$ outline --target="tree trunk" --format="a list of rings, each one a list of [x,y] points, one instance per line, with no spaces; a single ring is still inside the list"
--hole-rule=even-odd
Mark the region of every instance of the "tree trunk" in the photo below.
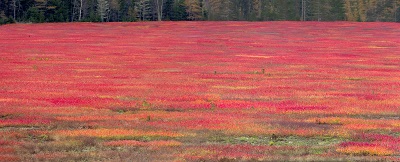
[[[395,0],[394,3],[394,22],[397,22],[397,1]]]
[[[163,7],[163,0],[157,0],[156,0],[157,10],[157,15],[158,21],[162,21]],[[159,2],[161,1],[161,3]]]
[[[305,0],[300,1],[302,2],[302,12],[301,21],[305,21],[306,19],[306,8],[305,10],[306,4]]]
[[[78,20],[81,21],[82,15],[82,14],[83,0],[80,0],[80,4],[79,13]]]
[[[70,19],[71,17],[71,22],[74,22],[75,14],[76,0],[73,0],[71,11],[71,16]]]
[[[13,17],[15,21],[16,19],[16,0],[13,0]]]

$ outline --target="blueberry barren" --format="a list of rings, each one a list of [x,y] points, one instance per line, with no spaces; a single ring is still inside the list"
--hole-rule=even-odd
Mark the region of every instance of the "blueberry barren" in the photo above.
[[[65,23],[43,24],[16,24],[0,26],[0,160],[30,161],[107,160],[113,161],[128,160],[196,161],[207,160],[269,161],[280,160],[377,160],[398,161],[400,153],[400,26],[395,23],[307,22],[139,22],[135,23]]]

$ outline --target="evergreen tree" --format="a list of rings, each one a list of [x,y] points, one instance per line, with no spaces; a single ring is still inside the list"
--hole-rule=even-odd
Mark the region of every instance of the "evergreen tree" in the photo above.
[[[120,0],[119,3],[120,7],[119,8],[119,21],[133,21],[137,20],[137,15],[134,5],[135,7],[135,1],[133,0]]]
[[[345,20],[345,13],[344,0],[330,0],[329,3],[330,8],[329,13],[327,16],[329,21],[336,21]]]
[[[25,21],[26,20],[30,22],[37,23],[43,22],[45,21],[45,17],[43,12],[42,12],[36,7],[30,7],[26,13],[25,17]]]
[[[44,15],[46,18],[46,22],[64,22],[69,20],[68,11],[69,8],[67,7],[70,6],[66,3],[69,1],[55,0],[49,0],[46,5],[46,10],[44,14]]]
[[[396,21],[400,21],[400,0],[0,0],[0,23],[7,23],[15,21],[26,22],[55,22],[78,21],[88,21],[92,22],[105,21],[138,21],[165,20],[187,20],[248,21],[262,21],[285,20],[297,21],[301,20],[314,21]]]
[[[151,16],[151,11],[150,0],[137,0],[135,3],[135,8],[137,15],[137,19],[141,21],[150,20]]]
[[[164,19],[169,20],[171,20],[171,17],[173,17],[173,11],[174,13],[173,9],[174,5],[174,0],[166,0],[165,3],[165,4],[163,8],[163,15]]]
[[[174,5],[173,9],[173,13],[171,15],[170,19],[175,21],[186,20],[187,20],[188,15],[186,11],[187,10],[186,8],[186,4],[185,6],[184,0],[178,0]]]
[[[108,21],[109,19],[109,10],[110,12],[109,6],[109,2],[106,0],[97,0],[97,11],[100,17],[100,21],[105,22],[103,21]]]

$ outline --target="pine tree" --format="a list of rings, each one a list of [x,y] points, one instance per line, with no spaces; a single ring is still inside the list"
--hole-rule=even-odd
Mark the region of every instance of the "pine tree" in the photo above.
[[[110,13],[109,2],[106,0],[97,0],[98,5],[96,6],[98,7],[97,10],[98,13],[102,22],[110,20],[109,19],[109,11]]]
[[[329,2],[329,6],[331,7],[329,12],[328,19],[328,20],[333,21],[341,20],[345,20],[345,12],[344,1],[342,0],[330,0]]]
[[[135,9],[137,13],[137,18],[142,21],[149,20],[150,20],[151,16],[151,11],[150,0],[137,0],[135,3]]]
[[[133,0],[119,0],[119,12],[120,20],[118,21],[132,21],[136,20],[136,11],[134,7],[135,5],[135,1]]]
[[[252,3],[252,12],[250,20],[256,21],[254,20],[260,20],[261,18],[262,4],[261,0],[253,0]]]

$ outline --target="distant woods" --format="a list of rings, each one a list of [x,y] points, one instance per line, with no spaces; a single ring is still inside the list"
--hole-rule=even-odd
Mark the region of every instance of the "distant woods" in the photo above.
[[[390,21],[400,22],[400,0],[0,0],[0,24],[16,22],[74,22],[78,21],[101,22],[132,21],[204,21],[208,20],[217,21],[277,21],[281,20],[302,21]]]

